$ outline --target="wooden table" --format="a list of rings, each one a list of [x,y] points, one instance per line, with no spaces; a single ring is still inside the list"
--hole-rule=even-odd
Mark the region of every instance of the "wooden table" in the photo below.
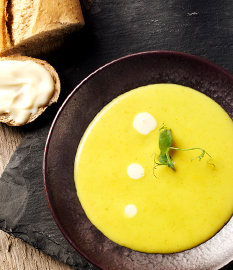
[[[0,270],[27,270],[31,269],[40,270],[71,270],[72,268],[48,256],[42,252],[32,247],[25,243],[21,240],[13,237],[6,233],[0,230]],[[22,129],[19,127],[10,127],[5,124],[0,124],[0,175],[1,175],[11,156],[16,148],[19,144],[23,135]]]

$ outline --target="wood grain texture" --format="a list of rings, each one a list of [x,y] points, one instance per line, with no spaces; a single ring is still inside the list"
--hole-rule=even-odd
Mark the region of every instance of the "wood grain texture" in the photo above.
[[[48,256],[42,252],[32,247],[21,240],[13,237],[6,233],[0,230],[0,270],[27,270],[31,269],[36,270],[71,270],[72,268]],[[11,156],[16,148],[19,144],[23,135],[23,129],[18,127],[11,127],[4,124],[0,124],[0,176],[9,161]]]
[[[46,255],[42,252],[32,247],[25,243],[21,240],[8,235],[2,231],[0,231],[0,270],[31,270],[29,269],[38,270],[71,270],[72,268]]]
[[[8,126],[5,124],[0,124],[0,175],[1,175],[11,156],[16,148],[19,144],[23,135],[23,133],[22,128],[16,128]]]

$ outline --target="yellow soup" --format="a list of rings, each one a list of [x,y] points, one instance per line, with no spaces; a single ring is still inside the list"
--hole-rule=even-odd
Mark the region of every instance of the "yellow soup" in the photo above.
[[[196,246],[210,238],[219,231],[230,218],[233,212],[233,122],[225,111],[211,99],[197,91],[186,87],[170,84],[157,84],[135,89],[120,96],[105,107],[95,118],[86,131],[79,145],[75,162],[75,181],[78,197],[87,216],[94,225],[107,237],[118,244],[138,251],[150,253],[171,253],[183,251]],[[211,162],[206,154],[201,161],[197,159],[191,160],[201,154],[200,150],[185,151],[171,150],[170,154],[175,166],[176,172],[167,166],[159,166],[153,169],[160,153],[158,141],[159,135],[159,128],[164,124],[171,129],[173,140],[172,146],[184,149],[198,147],[206,150],[212,157]],[[157,127],[145,135],[140,133],[134,126],[135,116],[145,112],[149,114],[156,120]],[[128,170],[130,166],[135,164],[143,170],[142,174],[134,179],[129,176]],[[134,172],[137,168],[133,166],[130,168]]]

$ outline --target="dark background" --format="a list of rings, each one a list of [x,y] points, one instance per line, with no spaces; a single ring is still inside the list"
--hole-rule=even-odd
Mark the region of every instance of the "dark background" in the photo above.
[[[33,123],[23,127],[24,138],[14,154],[0,180],[0,228],[14,236],[19,238],[70,265],[76,269],[91,269],[95,268],[78,255],[62,236],[55,223],[48,208],[43,188],[42,166],[43,152],[46,139],[52,121],[57,111],[69,93],[87,76],[98,68],[111,61],[126,55],[143,51],[162,50],[180,51],[203,57],[219,65],[233,73],[233,0],[218,1],[214,0],[197,1],[189,0],[101,0],[95,0],[89,11],[85,15],[86,24],[84,28],[66,38],[61,47],[55,49],[48,54],[40,55],[40,59],[47,60],[57,71],[61,80],[61,94],[58,104],[52,106]]]

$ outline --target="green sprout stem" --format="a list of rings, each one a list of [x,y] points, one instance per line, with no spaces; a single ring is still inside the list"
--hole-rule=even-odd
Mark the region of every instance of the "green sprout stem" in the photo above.
[[[209,158],[206,163],[209,164],[213,165],[215,168],[215,165],[209,161],[212,159],[212,156],[205,151],[204,149],[200,148],[195,148],[183,149],[174,147],[170,147],[170,149],[184,151],[196,150],[200,150],[201,152],[201,154],[200,155],[196,157],[191,159],[192,162],[193,160],[198,159],[199,161],[203,158],[205,154],[208,156],[209,156]]]

